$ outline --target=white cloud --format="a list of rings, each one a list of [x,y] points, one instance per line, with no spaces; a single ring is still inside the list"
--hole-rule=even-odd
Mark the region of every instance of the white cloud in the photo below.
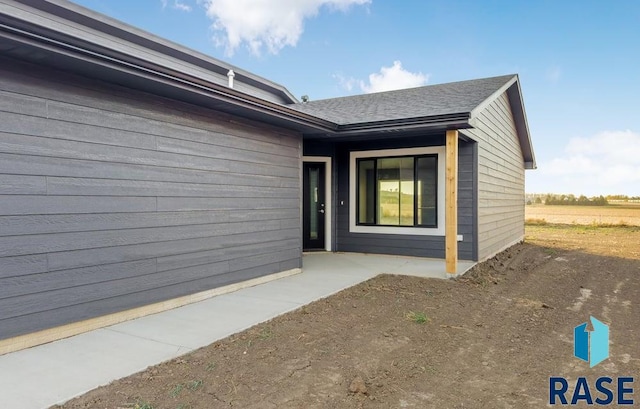
[[[171,4],[171,8],[178,10],[187,12],[191,12],[193,8],[189,5],[185,3],[178,0],[174,0],[172,6]],[[160,0],[162,5],[162,9],[165,9],[169,4],[168,0]]]
[[[607,131],[588,137],[572,138],[565,147],[564,154],[549,161],[539,164],[539,169],[527,175],[534,177],[537,186],[532,191],[583,194],[590,196],[604,194],[615,194],[640,195],[640,133],[627,131]]]
[[[174,3],[174,8],[179,10],[188,12],[192,11],[192,7],[191,6],[176,0]]]
[[[353,90],[354,86],[358,84],[360,82],[359,81],[352,77],[346,77],[342,74],[341,73],[337,73],[332,75],[332,77],[338,81],[339,86],[349,92]]]
[[[214,40],[218,46],[225,46],[227,55],[231,55],[241,44],[245,44],[254,54],[259,55],[263,48],[274,54],[286,46],[295,46],[303,32],[304,20],[315,16],[323,6],[342,11],[346,11],[350,6],[368,4],[373,0],[221,0],[199,0],[205,7],[207,15],[213,22]]]
[[[369,75],[368,84],[360,80],[360,87],[364,92],[369,93],[380,92],[422,86],[427,83],[429,76],[421,72],[413,73],[404,69],[400,61],[394,61],[392,67],[382,67],[379,73],[373,73]]]

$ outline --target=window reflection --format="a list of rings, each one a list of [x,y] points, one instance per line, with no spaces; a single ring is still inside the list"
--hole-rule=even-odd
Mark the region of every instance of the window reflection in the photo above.
[[[426,155],[415,157],[399,157],[360,159],[357,163],[357,218],[358,224],[382,225],[391,226],[415,226],[436,227],[437,221],[437,155]]]

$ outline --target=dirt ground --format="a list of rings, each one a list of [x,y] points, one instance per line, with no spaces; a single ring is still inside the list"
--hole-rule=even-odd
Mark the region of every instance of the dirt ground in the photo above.
[[[443,280],[383,275],[177,359],[114,382],[69,402],[60,408],[230,408],[547,408],[549,376],[562,376],[572,380],[584,375],[593,383],[598,376],[635,376],[635,404],[640,404],[640,329],[640,227],[613,228],[585,228],[549,225],[527,227],[527,241],[480,265],[459,280]],[[573,356],[573,327],[589,320],[590,314],[611,326],[610,358],[593,368]]]

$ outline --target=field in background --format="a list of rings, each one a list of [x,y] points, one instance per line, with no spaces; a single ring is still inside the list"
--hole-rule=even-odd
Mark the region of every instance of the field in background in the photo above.
[[[623,227],[616,225],[608,227],[602,227],[591,224],[587,225],[573,224],[528,224],[525,229],[525,242],[548,248],[561,248],[565,250],[579,251],[596,255],[618,257],[640,261],[640,226],[629,226]]]
[[[640,226],[640,204],[619,204],[604,206],[577,206],[549,205],[538,204],[525,206],[525,219],[530,223],[538,223],[543,222],[550,223],[592,225],[616,225],[620,224],[629,225]]]

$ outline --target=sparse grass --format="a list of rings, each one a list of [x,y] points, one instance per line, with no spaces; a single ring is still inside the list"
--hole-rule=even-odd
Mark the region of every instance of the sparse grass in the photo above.
[[[630,224],[623,220],[621,220],[617,223],[609,223],[597,222],[594,220],[591,224],[591,226],[596,227],[632,227]]]
[[[201,380],[193,380],[187,384],[187,388],[190,390],[194,391],[202,387],[203,383],[203,381]]]
[[[170,396],[175,398],[178,397],[184,388],[184,386],[183,384],[179,384],[175,386],[174,386],[170,392]]]
[[[176,408],[177,409],[192,409],[192,406],[188,404],[181,404],[183,403],[179,404]]]
[[[640,238],[640,226],[633,226],[619,225],[607,226],[600,224],[579,225],[561,224],[549,224],[542,226],[526,226],[526,232],[525,241],[543,247],[546,254],[554,256],[563,250],[576,250],[585,251],[586,243],[590,244],[588,252],[601,255],[610,255],[634,259],[640,259],[640,250],[637,244]]]
[[[594,232],[594,233],[608,230],[616,230],[621,229],[633,232],[640,230],[640,226],[632,225],[622,221],[615,223],[610,223],[596,222],[595,220],[588,224],[570,223],[572,224],[558,223],[553,223],[539,224],[524,222],[527,228],[533,231],[547,231],[590,232]]]
[[[594,220],[587,224],[582,223],[577,223],[577,221],[573,220],[569,223],[549,223],[546,219],[542,218],[528,218],[524,220],[526,226],[536,226],[559,225],[579,226],[600,227],[632,227],[634,226],[625,221],[621,220],[616,223],[605,222],[601,222]]]
[[[525,220],[525,225],[533,226],[538,225],[546,225],[548,224],[545,218],[528,218],[526,219]]]
[[[189,390],[194,391],[202,387],[204,381],[200,380],[194,380],[185,384],[181,383],[174,386],[170,392],[170,396],[174,398],[177,398],[185,388],[185,387]]]
[[[210,372],[216,369],[216,364],[215,362],[211,362],[207,365],[206,370],[206,371]]]
[[[259,334],[259,338],[262,340],[267,340],[272,338],[274,334],[273,333],[272,329],[269,327],[264,327],[266,328],[262,328]]]
[[[425,323],[429,321],[429,319],[425,313],[423,312],[416,312],[410,311],[406,314],[406,318],[416,323],[421,324]]]
[[[134,409],[154,409],[154,407],[151,403],[144,401],[140,401],[140,400],[134,405]]]

